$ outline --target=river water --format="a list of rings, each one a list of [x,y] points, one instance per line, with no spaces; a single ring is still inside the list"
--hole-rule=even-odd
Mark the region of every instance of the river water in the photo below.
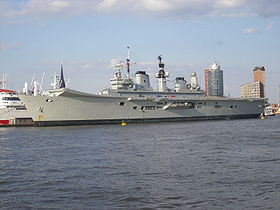
[[[0,128],[0,209],[7,209],[280,209],[280,116],[275,116],[264,120],[256,119],[162,123],[140,124],[129,124],[123,127],[116,125],[59,127]]]

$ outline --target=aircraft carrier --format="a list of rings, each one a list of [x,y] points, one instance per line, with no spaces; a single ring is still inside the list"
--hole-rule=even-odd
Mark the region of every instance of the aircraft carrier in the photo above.
[[[157,89],[155,90],[151,87],[149,76],[145,71],[137,71],[133,80],[130,75],[130,59],[128,50],[128,56],[124,65],[116,65],[114,76],[110,81],[112,87],[103,90],[98,94],[91,94],[77,91],[66,88],[63,75],[63,71],[61,68],[61,76],[56,89],[50,90],[45,94],[36,96],[26,95],[18,95],[24,103],[36,126],[73,125],[105,124],[127,122],[167,122],[176,121],[199,120],[233,119],[244,118],[257,118],[263,112],[265,101],[261,99],[248,99],[221,97],[207,97],[198,85],[196,73],[192,72],[189,83],[182,77],[175,78],[175,88],[171,89],[167,87],[167,79],[170,75],[165,70],[165,66],[162,60],[162,56],[158,56],[159,65],[159,69],[156,75],[157,83]],[[127,73],[123,77],[121,70],[125,66]]]

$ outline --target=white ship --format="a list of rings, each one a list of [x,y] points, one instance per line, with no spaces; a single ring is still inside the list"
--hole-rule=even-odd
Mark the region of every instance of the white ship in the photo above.
[[[7,79],[5,79],[5,75],[3,75],[3,79],[0,83],[1,85],[2,83],[2,89],[0,89],[0,127],[3,126],[30,126],[34,125],[31,117],[22,101],[19,99],[18,95],[15,91],[9,90],[6,87]],[[39,88],[39,83],[36,81],[32,81],[33,85],[33,89],[32,90],[28,90],[27,86],[27,82],[25,82],[25,85],[23,91],[25,94],[32,95],[38,95],[42,92]]]
[[[157,81],[157,90],[154,90],[150,85],[149,75],[144,71],[137,71],[135,75],[135,80],[133,81],[130,76],[130,59],[128,54],[126,61],[127,74],[123,77],[121,73],[121,66],[117,64],[114,76],[111,80],[111,88],[105,89],[98,94],[91,94],[65,88],[65,84],[63,76],[63,71],[61,71],[60,84],[58,89],[48,91],[47,94],[37,96],[23,95],[19,96],[26,106],[36,126],[63,125],[77,125],[96,124],[142,122],[153,122],[199,120],[230,119],[245,118],[258,118],[263,111],[264,107],[264,100],[258,99],[249,99],[218,97],[206,97],[204,91],[200,90],[197,81],[196,74],[192,73],[189,84],[182,76],[175,79],[175,88],[171,89],[167,87],[167,78],[170,75],[166,72],[161,56],[158,57],[159,63],[159,70],[156,75]]]
[[[265,107],[264,111],[264,115],[267,116],[274,116],[275,114],[273,111],[273,110],[272,106],[269,106]]]
[[[26,124],[26,119],[30,119],[29,121],[32,125],[31,118],[24,105],[20,100],[16,92],[14,91],[9,90],[5,89],[0,89],[0,126],[5,125],[9,125],[22,124],[23,120]]]

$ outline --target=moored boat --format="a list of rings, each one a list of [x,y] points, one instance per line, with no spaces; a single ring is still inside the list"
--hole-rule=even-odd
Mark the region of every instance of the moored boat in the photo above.
[[[24,105],[20,100],[16,92],[11,90],[4,89],[0,89],[0,126],[17,125],[23,124],[26,125],[32,125],[33,123],[30,115]]]
[[[275,114],[273,111],[273,110],[272,106],[269,106],[265,107],[264,111],[264,115],[267,116],[274,116]]]

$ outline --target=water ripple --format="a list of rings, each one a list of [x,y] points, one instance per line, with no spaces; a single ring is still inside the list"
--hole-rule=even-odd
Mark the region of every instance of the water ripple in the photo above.
[[[0,129],[0,209],[200,209],[278,209],[279,205],[280,175],[280,152],[279,129],[280,117],[276,116],[263,121],[255,119],[247,120],[237,120],[171,123],[131,124],[122,129],[117,125],[37,128],[10,128]]]

